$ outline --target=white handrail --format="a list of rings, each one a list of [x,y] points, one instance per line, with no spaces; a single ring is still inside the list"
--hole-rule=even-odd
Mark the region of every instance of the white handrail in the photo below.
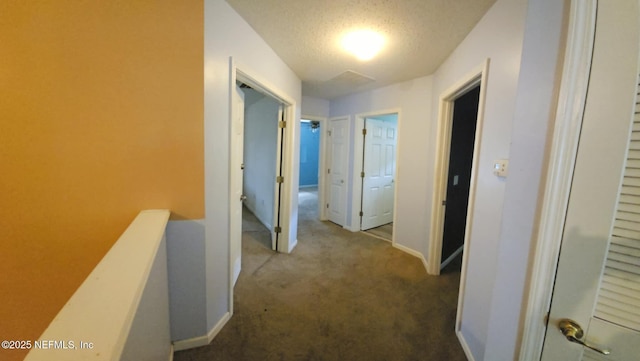
[[[122,355],[139,308],[147,306],[140,304],[153,267],[160,269],[152,272],[165,278],[159,284],[166,283],[166,247],[165,230],[170,214],[169,210],[144,210],[134,220],[65,305],[38,340],[31,342],[31,350],[25,360],[29,361],[56,360],[120,360]],[[166,310],[166,322],[160,322],[168,329],[159,331],[160,339],[162,353],[170,351],[170,346],[168,323],[168,294],[159,307]],[[160,293],[164,294],[164,286],[160,286]],[[154,287],[159,283],[154,281]]]

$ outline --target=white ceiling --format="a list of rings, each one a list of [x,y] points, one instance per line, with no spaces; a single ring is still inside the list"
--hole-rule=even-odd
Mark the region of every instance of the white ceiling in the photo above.
[[[329,99],[423,76],[432,74],[464,38],[496,0],[226,0],[230,5],[250,24],[302,80],[302,95]],[[381,32],[386,38],[386,46],[376,58],[367,62],[361,61],[341,49],[340,37],[348,30],[366,28]]]

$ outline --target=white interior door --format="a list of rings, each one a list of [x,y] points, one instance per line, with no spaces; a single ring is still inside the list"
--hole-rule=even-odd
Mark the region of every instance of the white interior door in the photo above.
[[[542,356],[542,360],[640,360],[640,107],[637,102],[639,35],[639,10],[637,1],[599,1],[592,67],[577,156],[547,330]],[[610,351],[609,355],[602,354],[579,343],[575,339],[585,342],[595,349]],[[584,334],[573,334],[579,325]],[[568,336],[574,336],[572,343]],[[573,320],[574,325],[565,320]]]
[[[231,189],[230,210],[230,254],[233,267],[233,282],[234,286],[241,271],[242,207],[242,203],[244,199],[243,190],[243,153],[244,131],[244,93],[237,85],[233,97],[232,122],[231,126],[232,138],[231,140],[232,144],[230,164],[230,185]]]
[[[330,179],[328,197],[329,220],[339,225],[344,226],[346,222],[346,213],[347,185],[348,175],[347,171],[348,165],[348,147],[349,143],[348,130],[348,118],[340,118],[338,119],[330,119],[329,124],[328,137],[330,147],[328,161],[329,167],[327,171]]]
[[[386,121],[368,118],[365,121],[366,134],[364,144],[364,170],[362,198],[362,218],[361,229],[366,230],[393,222],[394,187],[397,123],[393,121]]]

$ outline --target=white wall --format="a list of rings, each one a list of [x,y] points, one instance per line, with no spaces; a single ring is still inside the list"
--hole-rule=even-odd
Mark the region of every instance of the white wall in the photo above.
[[[487,58],[491,60],[487,88],[475,207],[472,211],[474,221],[471,231],[470,248],[462,316],[461,334],[474,360],[509,359],[516,345],[513,339],[501,339],[510,329],[499,329],[507,322],[518,322],[513,319],[522,307],[521,296],[509,299],[509,291],[523,278],[529,243],[518,244],[520,237],[511,238],[520,222],[530,223],[530,214],[517,204],[517,196],[529,188],[523,178],[539,174],[539,160],[535,159],[532,167],[518,175],[518,170],[528,158],[524,154],[530,146],[541,146],[541,128],[536,128],[532,139],[527,139],[527,128],[536,122],[530,117],[513,126],[517,92],[535,91],[537,84],[530,79],[518,87],[526,8],[526,0],[498,0],[463,42],[433,75],[358,94],[335,99],[330,102],[330,116],[352,115],[400,107],[399,132],[398,187],[396,239],[399,244],[427,256],[433,176],[438,99],[441,93]],[[300,103],[300,81],[246,23],[222,0],[205,0],[205,83],[206,255],[206,296],[207,330],[212,330],[230,309],[228,294],[229,279],[228,248],[229,198],[228,194],[229,116],[229,56],[233,56],[237,65],[251,74],[255,74]],[[493,159],[509,158],[512,135],[514,140],[510,176],[515,184],[505,196],[505,181],[496,178],[491,171]],[[309,115],[326,116],[326,104],[320,99],[305,100],[309,104]],[[540,26],[534,31],[542,31],[548,19],[552,32],[558,20],[541,12],[533,18]],[[514,273],[510,268],[513,262],[522,262]],[[525,61],[522,69],[532,69],[532,62]],[[299,128],[292,145],[299,146]],[[294,149],[294,165],[298,163],[298,150]],[[530,203],[538,196],[533,194],[524,201]],[[518,117],[525,108],[519,102]],[[510,317],[500,315],[503,306]],[[502,226],[503,220],[515,223]],[[542,66],[548,72],[548,63]],[[298,222],[294,214],[293,225]],[[298,120],[301,111],[296,110]]]
[[[400,108],[398,122],[398,157],[396,181],[397,193],[396,223],[394,227],[395,239],[398,244],[425,255],[427,251],[426,241],[428,233],[427,222],[429,218],[430,206],[429,202],[431,190],[426,185],[431,183],[429,177],[433,174],[425,161],[430,146],[428,141],[432,136],[431,132],[435,131],[430,121],[432,92],[432,77],[423,77],[366,92],[350,95],[332,100],[330,116],[334,117],[347,115],[351,116],[351,126],[353,128],[356,114]],[[352,199],[351,191],[353,180],[350,171],[348,200]],[[350,170],[353,167],[353,141],[350,150]],[[347,225],[352,225],[351,209],[349,205]],[[355,138],[357,132],[352,129]]]
[[[173,359],[170,332],[170,322],[169,297],[167,275],[167,256],[166,237],[163,237],[151,266],[146,284],[143,291],[125,344],[120,357],[115,356],[111,359],[118,359],[122,361],[144,361]]]
[[[517,358],[523,323],[521,312],[526,308],[524,296],[527,285],[526,279],[532,240],[536,235],[538,224],[537,218],[539,203],[543,195],[541,185],[545,173],[547,140],[553,121],[557,104],[557,90],[560,66],[564,49],[565,24],[563,15],[568,8],[563,1],[543,2],[531,1],[528,6],[521,67],[511,141],[509,175],[504,198],[503,219],[500,237],[496,279],[493,293],[486,346],[485,360],[513,360]]]
[[[278,134],[278,112],[280,104],[273,99],[252,89],[242,89],[245,94],[245,105],[244,174],[243,194],[247,197],[245,205],[268,229],[273,229],[274,209],[274,196],[276,176],[276,163]]]
[[[299,79],[291,70],[238,14],[223,0],[205,0],[205,35],[204,56],[205,72],[204,92],[205,106],[204,119],[205,145],[205,264],[206,310],[207,328],[211,335],[222,326],[231,309],[229,294],[230,275],[229,258],[229,164],[230,136],[229,116],[230,94],[230,58],[232,56],[238,68],[253,76],[262,83],[291,98],[295,104],[296,119],[300,118],[301,83]],[[293,165],[298,166],[299,126],[293,123],[294,135],[290,144],[293,148]],[[292,196],[289,205],[294,212],[294,216],[291,221],[294,228],[297,226],[297,197]],[[296,237],[295,229],[290,229],[288,237]],[[297,178],[291,180],[297,191]]]
[[[460,333],[474,360],[483,360],[487,338],[494,283],[496,277],[502,210],[506,182],[492,175],[492,166],[495,159],[508,158],[520,65],[526,8],[526,0],[498,0],[465,39],[432,76],[420,78],[371,91],[347,96],[331,100],[330,116],[350,115],[353,124],[355,114],[394,108],[401,108],[399,123],[397,223],[394,228],[397,244],[419,253],[428,259],[428,250],[435,161],[439,97],[446,90],[489,58],[490,62],[481,142],[475,205],[471,231],[469,259]]]
[[[171,340],[175,341],[188,339],[206,334],[206,320],[203,316],[206,312],[205,265],[205,233],[204,220],[185,220],[183,221],[169,221],[166,229],[167,243],[167,260],[170,301],[171,327]]]
[[[78,288],[38,339],[46,345],[52,340],[58,344],[63,343],[65,347],[35,347],[35,339],[25,360],[67,360],[71,361],[95,359],[120,360],[169,360],[172,356],[170,334],[170,312],[167,264],[166,228],[170,214],[169,210],[156,209],[141,211]]]
[[[483,360],[489,324],[489,311],[492,305],[492,295],[497,272],[498,251],[505,186],[505,182],[492,174],[493,160],[508,158],[520,64],[526,7],[526,0],[498,0],[451,55],[434,74],[432,120],[438,119],[438,105],[440,95],[489,57],[490,57],[481,145],[480,143],[475,204],[471,211],[473,222],[470,231],[468,261],[461,320],[461,336],[474,360]],[[428,164],[432,170],[435,152],[435,132],[431,132]],[[430,179],[427,186],[432,189],[433,183]]]
[[[309,116],[325,118],[328,118],[330,113],[330,101],[325,99],[307,96],[303,96],[302,99],[301,109],[302,109],[301,113],[304,115]]]

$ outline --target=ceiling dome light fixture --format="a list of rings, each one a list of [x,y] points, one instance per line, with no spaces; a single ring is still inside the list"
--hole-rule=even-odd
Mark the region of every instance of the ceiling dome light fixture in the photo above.
[[[355,55],[359,59],[364,61],[372,59],[383,47],[385,40],[383,36],[371,30],[358,30],[349,33],[344,36],[342,40],[342,44],[345,49]]]

